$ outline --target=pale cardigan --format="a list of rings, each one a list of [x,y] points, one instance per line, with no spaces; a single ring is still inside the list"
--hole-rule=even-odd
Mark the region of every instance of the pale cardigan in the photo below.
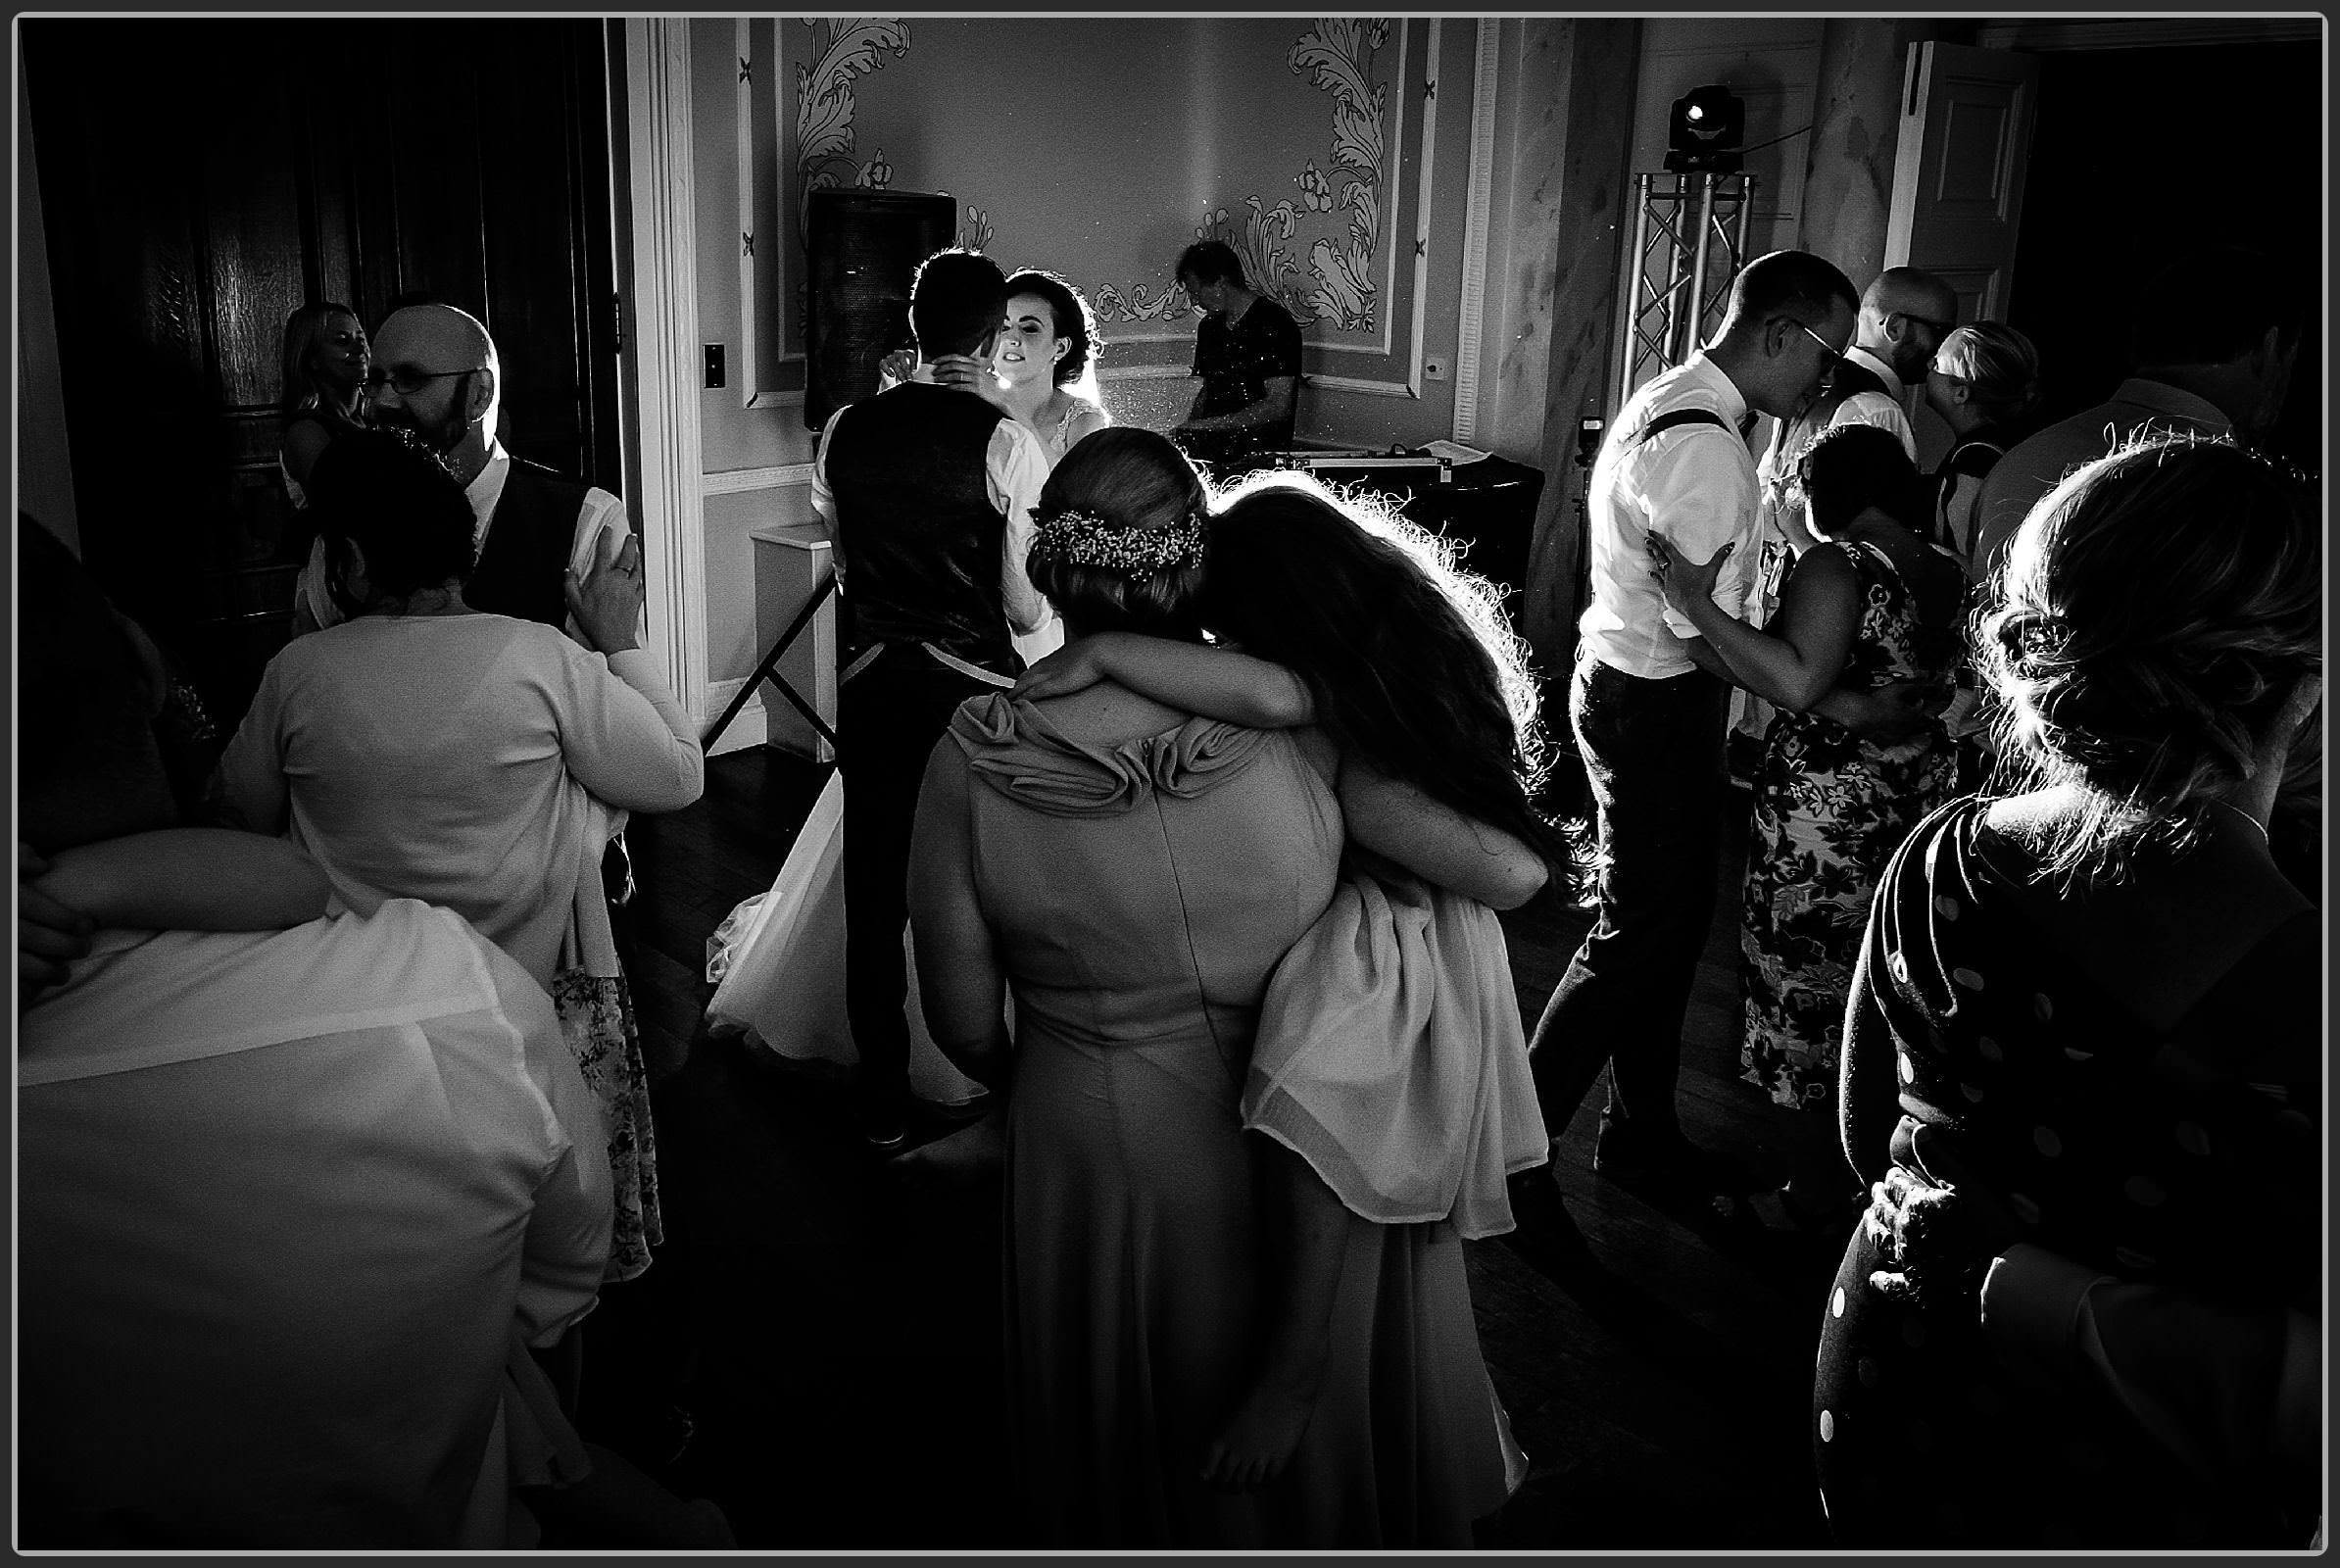
[[[580,965],[598,976],[617,973],[599,870],[605,845],[629,810],[671,810],[696,801],[704,784],[702,749],[648,655],[636,649],[605,659],[547,626],[496,614],[367,616],[296,639],[273,659],[220,767],[226,798],[252,829],[286,833],[317,858],[342,901],[363,913],[387,897],[409,897],[457,909],[548,988],[558,970]]]

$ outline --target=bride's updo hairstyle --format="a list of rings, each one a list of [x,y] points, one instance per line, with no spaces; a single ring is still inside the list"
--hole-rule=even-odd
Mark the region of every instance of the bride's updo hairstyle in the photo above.
[[[1075,634],[1126,630],[1191,641],[1200,640],[1198,601],[1203,579],[1209,494],[1186,457],[1163,435],[1137,427],[1107,427],[1079,440],[1050,473],[1034,511],[1036,530],[1026,568],[1033,585],[1049,599]]]
[[[2072,473],[2031,511],[2008,553],[1995,603],[1977,621],[1981,667],[2003,702],[1998,726],[2002,755],[2025,760],[2043,785],[2079,785],[2090,804],[2048,855],[2048,870],[2096,882],[2121,879],[2136,850],[2150,842],[2181,847],[2196,834],[2208,804],[2250,776],[2258,744],[2305,675],[2321,668],[2320,536],[2297,489],[2267,463],[2227,443],[2178,437],[2141,441]]]
[[[1080,380],[1103,345],[1097,332],[1094,315],[1086,299],[1057,273],[1038,269],[1027,269],[1009,276],[1004,287],[1007,300],[1026,293],[1038,296],[1048,305],[1052,318],[1053,335],[1068,342],[1067,353],[1053,366],[1052,384],[1063,388]]]

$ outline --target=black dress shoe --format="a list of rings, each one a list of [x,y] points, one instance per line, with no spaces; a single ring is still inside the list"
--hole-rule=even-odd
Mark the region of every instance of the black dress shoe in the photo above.
[[[875,1152],[888,1153],[900,1151],[905,1144],[907,1132],[906,1118],[902,1103],[894,1099],[857,1099],[854,1110],[856,1124],[864,1141]]]

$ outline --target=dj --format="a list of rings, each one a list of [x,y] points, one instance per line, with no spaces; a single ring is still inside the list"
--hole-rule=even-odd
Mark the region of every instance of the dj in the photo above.
[[[1240,465],[1261,453],[1292,448],[1301,349],[1298,325],[1287,309],[1248,286],[1240,259],[1228,244],[1208,239],[1189,246],[1177,260],[1177,282],[1206,314],[1199,326],[1192,373],[1202,381],[1188,416],[1171,434],[1195,461],[1218,466]]]

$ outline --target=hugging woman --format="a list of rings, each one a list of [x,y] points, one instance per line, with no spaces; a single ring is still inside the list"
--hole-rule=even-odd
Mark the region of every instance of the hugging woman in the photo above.
[[[1380,759],[1329,726],[1255,728],[1201,715],[1259,684],[1260,662],[1201,647],[1208,496],[1184,458],[1158,434],[1115,428],[1083,439],[1049,477],[1030,569],[1077,638],[1122,631],[1205,660],[1203,701],[1167,702],[1118,678],[1083,676],[1052,695],[981,697],[962,708],[931,761],[921,801],[911,895],[922,994],[936,1041],[970,1073],[1012,1088],[1007,1148],[1008,1349],[1018,1475],[1037,1540],[1052,1545],[1210,1547],[1450,1543],[1504,1497],[1518,1459],[1480,1360],[1453,1236],[1415,1280],[1386,1272],[1380,1234],[1351,1237],[1338,1205],[1294,1200],[1290,1150],[1246,1134],[1243,1108],[1262,1009],[1280,963],[1333,906],[1345,843],[1486,902],[1516,904],[1543,885],[1546,861],[1524,837],[1481,821],[1380,765]],[[1294,1425],[1281,1364],[1315,1367]],[[1284,1255],[1303,1230],[1331,1273],[1290,1268]],[[1397,1387],[1364,1386],[1350,1372],[1393,1362]],[[1524,1161],[1542,1155],[1540,1123],[1512,1141]],[[1532,1119],[1523,1046],[1511,1089]],[[1016,1002],[1013,1043],[999,1021],[1006,987]],[[1309,696],[1288,673],[1266,669],[1301,705]]]

